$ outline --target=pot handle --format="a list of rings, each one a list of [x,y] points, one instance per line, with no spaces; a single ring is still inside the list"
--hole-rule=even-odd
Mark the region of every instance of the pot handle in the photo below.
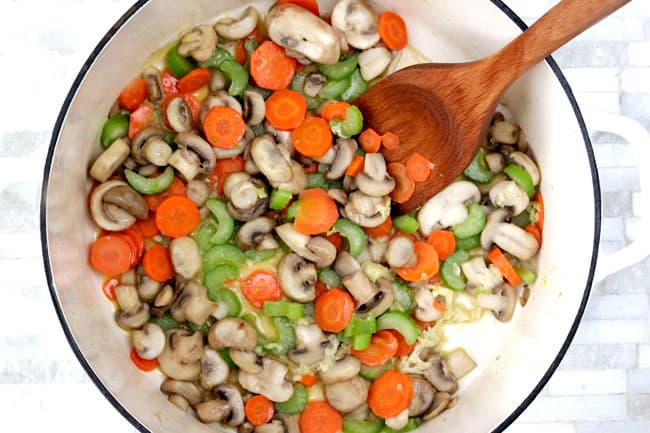
[[[650,135],[646,129],[636,121],[628,117],[597,111],[585,110],[584,115],[586,122],[591,132],[597,131],[613,133],[625,139],[634,153],[637,163],[640,186],[640,205],[639,214],[647,222],[650,215]],[[608,276],[641,261],[650,254],[650,230],[641,230],[636,239],[626,246],[619,250],[611,253],[599,253],[595,274],[595,282],[599,282]]]

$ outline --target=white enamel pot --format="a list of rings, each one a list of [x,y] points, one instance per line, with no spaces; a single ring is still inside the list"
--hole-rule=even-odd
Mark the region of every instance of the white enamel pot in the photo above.
[[[47,276],[54,304],[73,351],[101,392],[135,427],[144,432],[169,433],[212,432],[215,428],[200,424],[191,413],[183,413],[172,406],[158,389],[163,377],[157,373],[143,374],[128,360],[129,338],[114,322],[113,307],[99,290],[103,279],[89,267],[87,258],[88,246],[97,234],[85,203],[91,184],[87,177],[88,167],[99,152],[98,134],[117,93],[137,74],[146,57],[198,23],[213,22],[217,16],[253,4],[265,13],[272,1],[202,0],[139,0],[106,34],[84,65],[66,99],[55,127],[45,167],[41,214],[43,252]],[[568,84],[551,58],[518,80],[506,95],[511,110],[528,137],[543,174],[541,186],[546,208],[544,240],[539,256],[539,278],[526,305],[509,324],[479,328],[466,342],[469,353],[478,361],[478,368],[462,382],[457,406],[421,427],[421,431],[455,433],[503,431],[532,401],[554,371],[575,334],[594,279],[600,228],[600,197],[596,166],[585,125]],[[496,51],[521,32],[525,24],[499,0],[384,0],[372,2],[379,9],[395,9],[406,19],[411,44],[433,61],[454,62],[480,58]],[[611,258],[605,275],[643,257],[647,243],[640,243]],[[625,124],[613,132],[642,135],[641,131]],[[318,1],[326,11],[333,1]]]

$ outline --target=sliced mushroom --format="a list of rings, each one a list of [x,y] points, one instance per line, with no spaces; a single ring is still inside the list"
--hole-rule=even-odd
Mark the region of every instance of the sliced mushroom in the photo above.
[[[307,177],[303,167],[300,163],[292,159],[290,163],[292,176],[291,180],[282,182],[270,181],[271,184],[274,188],[286,190],[295,195],[300,194],[303,192],[307,185]]]
[[[133,347],[141,358],[149,360],[157,358],[161,354],[165,347],[166,341],[166,337],[164,332],[160,326],[154,323],[146,323],[141,329],[135,330],[132,334]]]
[[[365,171],[363,171],[356,176],[356,183],[359,190],[366,195],[374,197],[381,197],[386,196],[392,192],[395,188],[396,183],[395,179],[386,173],[386,174],[382,180],[377,180],[375,179]]]
[[[345,172],[350,165],[356,153],[358,146],[355,140],[351,139],[338,139],[336,144],[333,148],[335,156],[330,168],[326,174],[327,179],[332,180],[338,179],[344,176]]]
[[[227,318],[218,321],[211,326],[208,335],[208,344],[214,349],[231,348],[249,351],[254,351],[257,344],[257,332],[253,327],[243,320],[235,318]]]
[[[420,210],[418,214],[418,220],[420,227],[420,231],[424,236],[428,236],[433,229],[446,228],[464,222],[468,216],[467,204],[479,201],[481,196],[480,192],[474,183],[467,181],[456,181],[448,186],[425,203]]]
[[[117,315],[117,322],[123,329],[127,330],[136,329],[141,327],[150,319],[149,306],[147,303],[143,303],[134,311],[130,312],[120,311]]]
[[[385,259],[389,266],[394,267],[411,267],[415,265],[417,261],[417,258],[415,254],[415,245],[412,239],[406,236],[397,236],[389,241],[385,255]]]
[[[409,420],[409,408],[405,409],[397,415],[392,417],[385,418],[385,426],[395,431],[398,431],[404,428],[407,424]]]
[[[193,333],[187,330],[175,328],[166,332],[167,340],[165,348],[158,358],[159,365],[163,373],[171,378],[179,380],[192,381],[198,378],[201,372],[201,360],[203,352],[203,335],[198,331]]]
[[[505,159],[502,153],[496,152],[490,152],[485,155],[485,160],[490,171],[496,174],[501,173],[505,167]]]
[[[255,134],[251,127],[247,126],[245,130],[244,136],[234,147],[226,149],[218,148],[213,148],[215,155],[217,159],[224,159],[233,158],[246,152],[250,144],[255,137]],[[260,173],[258,172],[253,174]]]
[[[260,93],[255,91],[250,90],[244,92],[243,117],[247,124],[253,126],[258,125],[264,121],[265,117],[265,103],[264,99]]]
[[[103,152],[94,162],[89,172],[91,177],[101,183],[106,182],[113,174],[124,162],[128,157],[130,153],[130,148],[124,139],[117,139],[107,148]]]
[[[434,418],[444,411],[449,406],[451,399],[450,393],[444,392],[437,392],[434,397],[433,401],[428,412],[423,415],[423,420],[428,421]]]
[[[328,345],[328,341],[319,326],[315,324],[309,325],[296,325],[295,329],[297,341],[295,348],[288,353],[290,359],[297,364],[302,365],[308,365],[321,361],[324,355],[324,348]]]
[[[357,357],[347,356],[336,362],[329,370],[321,371],[319,375],[322,383],[326,385],[330,385],[335,383],[349,380],[358,375],[361,367],[361,364]]]
[[[210,76],[210,80],[208,84],[209,91],[214,94],[220,90],[224,90],[227,86],[227,82],[222,72],[217,69],[211,68],[210,71],[211,75]]]
[[[176,135],[175,140],[184,158],[193,160],[199,163],[201,174],[211,174],[213,171],[216,164],[216,157],[212,146],[200,136],[193,133],[187,133],[183,132]],[[190,182],[192,179],[188,179]]]
[[[488,216],[486,225],[481,234],[481,245],[485,250],[489,250],[493,243],[497,245],[502,249],[520,259],[521,260],[529,260],[536,254],[539,248],[539,244],[534,236],[515,224],[504,222],[508,216],[508,212],[503,209],[498,209],[491,212]]]
[[[160,128],[153,126],[145,128],[135,135],[132,141],[131,146],[131,156],[136,163],[140,165],[144,165],[149,162],[144,158],[143,151],[144,146],[147,141],[154,138],[160,139],[164,139],[165,133]]]
[[[348,413],[353,411],[365,403],[367,399],[369,388],[369,382],[358,376],[349,380],[327,385],[325,387],[325,393],[328,403],[337,410],[343,413]]]
[[[238,378],[239,382],[243,388],[250,392],[263,395],[273,402],[283,402],[288,400],[293,395],[293,385],[285,379],[288,370],[287,366],[270,358],[263,358],[263,372],[258,374],[253,374],[240,370]]]
[[[503,278],[500,272],[492,265],[488,268],[483,258],[484,257],[475,257],[462,264],[461,267],[463,273],[467,279],[467,283],[466,287],[470,290],[479,289],[483,291],[490,291],[502,283]]]
[[[511,320],[518,298],[517,290],[509,284],[503,284],[494,289],[492,294],[482,293],[477,296],[477,303],[480,307],[490,309],[498,320],[502,322],[507,322]]]
[[[266,177],[271,182],[286,182],[291,180],[292,176],[291,163],[291,159],[289,155],[283,147],[277,145],[270,135],[265,134],[254,139],[251,145],[251,157],[259,169]]]
[[[202,325],[216,308],[218,306],[207,298],[207,289],[202,285],[194,281],[187,281],[181,287],[180,292],[171,308],[171,313],[174,319],[180,322],[189,321],[198,325]]]
[[[186,196],[191,200],[199,207],[203,207],[210,196],[210,187],[205,180],[198,180],[196,179],[188,182],[187,187]]]
[[[303,87],[303,91],[307,96],[314,97],[318,96],[320,91],[327,80],[327,76],[316,72],[314,72],[307,75]]]
[[[257,433],[284,433],[284,427],[282,423],[280,422],[269,422],[271,423],[267,423],[256,426],[254,432]]]
[[[359,314],[370,314],[372,313],[377,317],[387,311],[394,302],[394,292],[390,280],[382,277],[378,279],[375,284],[376,290],[372,297],[359,304],[355,311]]]
[[[176,238],[170,242],[169,249],[172,264],[176,273],[186,279],[191,279],[198,275],[202,268],[202,257],[197,244],[193,238],[186,236],[182,237]]]
[[[380,39],[378,31],[378,16],[371,6],[363,0],[340,0],[333,9],[331,17],[332,26],[342,31],[345,35],[347,41],[350,46],[363,50],[370,48],[377,44]]]
[[[247,222],[257,218],[263,214],[267,210],[269,202],[269,198],[264,185],[260,179],[251,179],[251,182],[245,182],[235,187],[231,200],[228,203],[228,211],[231,216],[238,221]],[[252,199],[256,200],[250,204]]]
[[[540,172],[538,167],[536,163],[527,155],[520,151],[516,151],[509,154],[508,156],[508,160],[522,167],[530,176],[534,186],[538,185],[540,181]]]
[[[322,268],[327,267],[333,263],[336,257],[336,249],[333,244],[322,237],[311,237],[300,232],[295,229],[294,225],[289,222],[275,228],[276,233],[288,247],[302,257],[310,261],[314,262],[317,267]]]
[[[225,382],[228,377],[230,372],[230,368],[226,362],[217,351],[204,346],[203,351],[203,355],[201,359],[201,369],[200,382],[202,387],[209,390]]]
[[[132,285],[121,284],[116,286],[114,290],[116,300],[120,308],[120,310],[128,313],[136,311],[141,305],[136,288]]]
[[[262,373],[263,369],[262,364],[262,360],[255,352],[236,349],[229,349],[229,354],[232,360],[240,369],[249,373],[256,374]]]
[[[123,185],[117,185],[111,188],[104,194],[102,200],[106,211],[107,209],[107,205],[112,205],[122,211],[123,211],[140,219],[146,219],[148,216],[148,207],[143,197],[131,188],[125,184]]]
[[[241,394],[237,388],[231,385],[224,384],[217,387],[214,391],[215,399],[198,404],[195,409],[200,420],[205,423],[222,422],[234,427],[241,425],[245,421],[245,416],[243,400]]]
[[[459,348],[447,354],[446,359],[448,366],[451,371],[453,375],[457,380],[461,379],[474,370],[477,366],[475,362],[467,353],[464,349]]]
[[[527,209],[529,202],[529,198],[526,192],[513,181],[505,180],[495,185],[490,189],[489,194],[490,200],[495,207],[506,208],[510,210],[513,216],[518,215]]]
[[[335,262],[334,268],[341,278],[349,277],[362,270],[361,266],[357,260],[352,255],[345,251],[341,251],[343,252],[339,253]]]
[[[329,189],[327,192],[329,196],[333,198],[338,204],[345,206],[348,202],[348,197],[346,192],[342,189],[336,188],[332,188],[334,189]]]
[[[419,287],[416,292],[414,299],[416,303],[414,314],[417,319],[423,322],[432,322],[437,320],[442,316],[442,312],[435,308],[434,307],[434,303],[435,299],[432,292],[426,287]]]
[[[285,3],[277,6],[266,16],[266,24],[269,37],[272,41],[296,54],[300,57],[304,57],[315,63],[326,64],[334,64],[339,60],[341,49],[338,35],[334,29],[322,19],[301,7],[290,3]]]
[[[363,272],[360,270],[355,272],[350,276],[342,278],[342,285],[347,289],[355,300],[360,303],[372,298],[376,292],[373,284]]]
[[[160,385],[160,391],[167,395],[177,395],[183,397],[191,406],[195,406],[203,401],[203,394],[198,386],[190,382],[171,379],[167,379]]]
[[[168,165],[168,160],[173,152],[172,148],[163,139],[156,137],[152,137],[146,141],[142,149],[144,159],[146,160],[154,166],[159,167],[163,167]],[[139,173],[144,175],[141,167]]]
[[[220,19],[214,26],[215,29],[219,36],[229,40],[237,40],[242,39],[253,32],[257,26],[259,17],[257,10],[253,7],[248,6],[243,14],[239,19],[227,18]]]
[[[312,263],[308,262],[298,255],[291,253],[284,256],[280,262],[278,270],[279,281],[284,294],[291,299],[302,303],[314,301],[315,297],[315,286],[317,279],[316,266]]]
[[[136,220],[136,216],[125,209],[119,213],[111,212],[110,216],[107,212],[107,205],[111,206],[111,203],[105,203],[105,196],[114,189],[118,192],[125,192],[127,200],[134,199],[129,208],[141,214],[141,204],[136,196],[140,197],[134,192],[135,195],[127,194],[129,188],[126,182],[115,180],[110,180],[96,187],[91,194],[90,205],[91,214],[97,225],[106,230],[115,231],[120,231],[128,228],[134,224]],[[115,202],[115,192],[111,193],[112,197]]]
[[[142,77],[145,81],[147,85],[147,97],[151,102],[158,103],[162,101],[164,95],[163,94],[161,82],[161,75],[159,70],[153,66],[149,66],[142,72]]]
[[[299,422],[299,415],[292,415],[277,413],[274,417],[274,419],[279,420],[283,425],[284,429],[284,433],[300,433]]]
[[[152,313],[158,317],[162,316],[166,312],[167,312],[175,300],[178,293],[170,284],[166,284],[161,288],[159,292],[155,297],[153,304]]]
[[[267,217],[260,217],[246,223],[240,227],[237,233],[235,241],[240,249],[245,250],[257,247],[270,236],[272,237],[273,230],[276,225],[276,221],[274,219]]]
[[[424,372],[425,377],[435,388],[438,392],[446,392],[453,394],[457,389],[457,384],[456,379],[450,369],[445,359],[432,349],[428,347],[428,350],[423,350],[419,355],[422,360],[431,364],[431,367]]]
[[[227,417],[230,412],[230,407],[227,401],[214,399],[202,402],[196,406],[196,412],[198,417],[201,422],[206,423],[220,422]]]
[[[211,26],[202,25],[196,27],[189,33],[183,36],[177,49],[178,54],[185,57],[192,56],[196,61],[200,62],[208,60],[214,53],[217,45],[217,35],[215,31]]]
[[[370,81],[380,76],[386,69],[392,60],[392,56],[389,50],[384,47],[376,47],[364,51],[358,55],[358,62],[362,76],[366,81]]]
[[[348,203],[344,209],[345,216],[349,219],[363,227],[376,227],[382,224],[389,217],[390,213],[391,200],[389,196],[376,197],[367,195],[360,191],[355,191],[350,194]]]
[[[170,101],[166,109],[166,114],[170,127],[176,132],[188,132],[192,130],[192,123],[193,121],[192,114],[189,107],[183,98],[179,96],[177,96]]]
[[[517,143],[520,129],[518,126],[506,120],[496,120],[490,127],[488,131],[488,135],[490,143],[495,144],[499,143],[508,144],[513,144]]]
[[[420,416],[429,409],[433,401],[435,394],[435,390],[431,384],[421,376],[417,375],[411,375],[413,386],[413,396],[409,408],[409,416],[414,417]]]

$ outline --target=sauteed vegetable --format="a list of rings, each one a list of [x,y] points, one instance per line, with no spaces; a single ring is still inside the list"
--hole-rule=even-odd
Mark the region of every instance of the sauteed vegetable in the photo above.
[[[534,261],[542,240],[544,209],[539,189],[540,173],[521,129],[501,113],[495,114],[486,142],[462,176],[413,213],[400,215],[392,205],[409,199],[416,185],[445,167],[435,167],[418,152],[403,163],[386,161],[380,150],[398,148],[401,139],[392,132],[370,130],[353,101],[392,68],[408,41],[406,24],[394,11],[377,12],[363,0],[339,0],[329,17],[321,17],[316,0],[280,0],[262,19],[252,6],[234,17],[221,17],[213,24],[200,24],[165,49],[164,56],[154,57],[118,97],[98,137],[102,150],[89,172],[96,182],[89,197],[90,211],[101,232],[90,248],[89,263],[108,278],[101,289],[116,306],[116,322],[132,336],[131,361],[144,372],[159,369],[164,378],[159,389],[181,410],[194,410],[201,423],[219,422],[243,432],[370,433],[411,430],[454,405],[459,381],[477,366],[463,347],[448,348],[444,329],[450,324],[479,321],[486,314],[506,323],[528,296],[529,287],[536,279]]]

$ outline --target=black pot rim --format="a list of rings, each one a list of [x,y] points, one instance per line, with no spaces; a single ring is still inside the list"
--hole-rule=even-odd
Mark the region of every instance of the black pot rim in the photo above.
[[[74,81],[64,101],[56,121],[51,137],[45,165],[41,190],[40,213],[41,245],[47,282],[56,312],[67,340],[78,360],[90,378],[107,400],[135,427],[142,433],[152,433],[149,429],[137,420],[103,384],[81,352],[65,319],[62,307],[59,302],[50,264],[47,240],[47,220],[46,216],[48,183],[54,151],[62,128],[65,117],[75,95],[88,71],[95,61],[99,54],[126,22],[150,0],[139,0],[128,9],[106,33],[88,57]],[[545,61],[554,73],[569,100],[582,134],[591,170],[594,195],[594,238],[589,273],[579,308],[573,323],[559,352],[541,379],[529,394],[512,412],[509,416],[494,429],[492,433],[501,433],[516,420],[540,393],[563,359],[574,337],[585,310],[593,282],[600,236],[601,216],[601,198],[598,173],[591,142],[582,114],[569,84],[554,59],[550,55]],[[516,14],[501,0],[489,0],[513,21],[520,29],[524,30],[528,27],[521,18]]]

